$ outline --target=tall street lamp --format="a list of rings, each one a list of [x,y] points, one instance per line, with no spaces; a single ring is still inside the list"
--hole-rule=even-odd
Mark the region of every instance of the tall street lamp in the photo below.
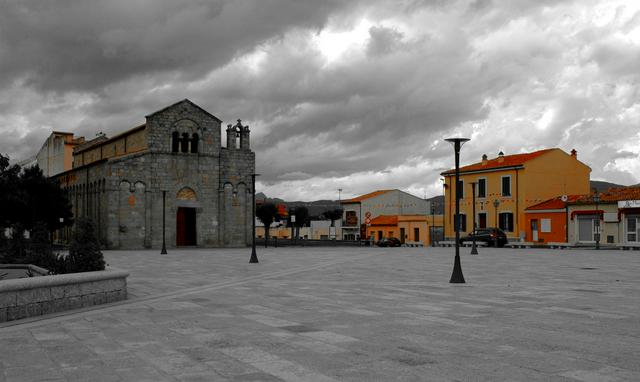
[[[162,190],[162,240],[162,244],[161,255],[165,255],[167,254],[165,237],[165,222],[166,196],[166,190]]]
[[[493,202],[493,205],[495,209],[495,227],[498,228],[498,214],[497,210],[499,205],[500,205],[500,201],[497,199],[496,198]]]
[[[595,233],[596,245],[595,249],[599,251],[600,235],[600,216],[598,208],[598,204],[600,201],[600,197],[596,189],[595,192],[593,196],[593,201],[595,202],[596,216]]]
[[[255,190],[255,178],[261,174],[251,173],[252,181],[252,251],[249,263],[258,263],[258,260],[256,251],[255,236],[255,225],[256,213]]]
[[[450,283],[465,283],[464,277],[462,272],[460,258],[459,254],[460,226],[459,204],[460,200],[459,183],[459,159],[461,146],[471,139],[465,138],[449,138],[445,141],[452,143],[454,145],[455,161],[455,216],[454,220],[455,230],[455,256],[453,272],[450,279]]]
[[[472,190],[472,212],[473,216],[472,221],[473,221],[472,240],[472,248],[470,254],[473,255],[477,255],[478,253],[476,243],[476,214],[475,207],[476,201],[475,203],[476,188],[477,182],[471,182]]]

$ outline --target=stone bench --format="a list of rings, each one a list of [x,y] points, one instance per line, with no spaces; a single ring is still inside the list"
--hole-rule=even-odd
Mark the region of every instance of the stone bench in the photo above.
[[[531,242],[510,242],[506,244],[505,243],[505,247],[514,248],[531,248],[534,244]]]
[[[640,245],[636,244],[623,244],[618,247],[623,250],[640,250]]]
[[[547,245],[549,248],[556,249],[564,249],[568,248],[573,247],[573,245],[569,243],[563,242],[548,242]]]
[[[473,241],[463,241],[462,244],[462,246],[467,247],[472,247],[473,245]],[[476,247],[485,247],[489,245],[485,242],[476,241]]]
[[[424,247],[424,243],[420,242],[407,241],[401,246],[408,247]]]
[[[442,247],[450,247],[455,246],[455,241],[441,241],[437,244]]]
[[[0,322],[9,321],[18,319],[113,302],[126,299],[127,295],[126,280],[129,273],[125,271],[112,269],[103,271],[76,273],[4,280],[0,281]]]

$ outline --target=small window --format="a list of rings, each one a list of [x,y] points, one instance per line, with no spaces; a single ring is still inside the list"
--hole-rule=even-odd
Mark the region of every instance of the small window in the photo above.
[[[482,179],[478,179],[477,190],[477,197],[481,198],[485,198],[486,196],[486,179],[484,178],[480,178]]]
[[[173,132],[172,135],[172,142],[171,140],[172,148],[172,152],[178,152],[179,150],[179,133],[177,132]]]
[[[187,133],[183,133],[182,135],[181,144],[181,152],[186,153],[190,152],[189,151],[189,137]]]
[[[502,179],[502,196],[511,196],[511,177],[509,176],[503,176]]]
[[[552,232],[551,231],[551,219],[546,218],[542,218],[544,219],[541,219],[541,232],[546,233]]]
[[[462,214],[458,215],[454,215],[454,231],[457,224],[458,228],[459,226],[459,231],[462,232],[466,232],[466,215]]]
[[[509,212],[504,212],[499,214],[499,228],[506,232],[513,232],[514,227],[513,222],[514,224],[513,217],[513,213]]]
[[[191,153],[198,153],[199,138],[198,134],[193,133],[195,134],[192,135],[191,144]]]
[[[457,190],[457,196],[459,199],[463,199],[464,197],[464,184],[463,180],[459,180]]]

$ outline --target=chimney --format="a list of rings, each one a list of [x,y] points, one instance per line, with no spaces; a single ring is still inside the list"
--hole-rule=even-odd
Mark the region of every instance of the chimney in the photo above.
[[[498,162],[501,163],[504,161],[504,154],[501,150],[498,155]]]
[[[487,154],[483,154],[482,157],[482,164],[483,166],[487,165],[488,161],[488,157]]]
[[[575,159],[577,159],[577,151],[574,149],[572,149],[571,152],[571,156]]]

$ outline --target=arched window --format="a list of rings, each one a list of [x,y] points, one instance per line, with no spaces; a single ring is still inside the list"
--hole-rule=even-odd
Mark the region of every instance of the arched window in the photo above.
[[[186,153],[190,152],[189,151],[189,137],[188,133],[184,133],[182,134],[181,145],[181,152]]]
[[[172,152],[178,152],[179,150],[179,133],[177,132],[173,132],[172,135],[172,142],[171,140],[172,146]]]
[[[191,153],[198,153],[198,150],[199,138],[198,134],[194,133],[192,136],[191,143]]]

